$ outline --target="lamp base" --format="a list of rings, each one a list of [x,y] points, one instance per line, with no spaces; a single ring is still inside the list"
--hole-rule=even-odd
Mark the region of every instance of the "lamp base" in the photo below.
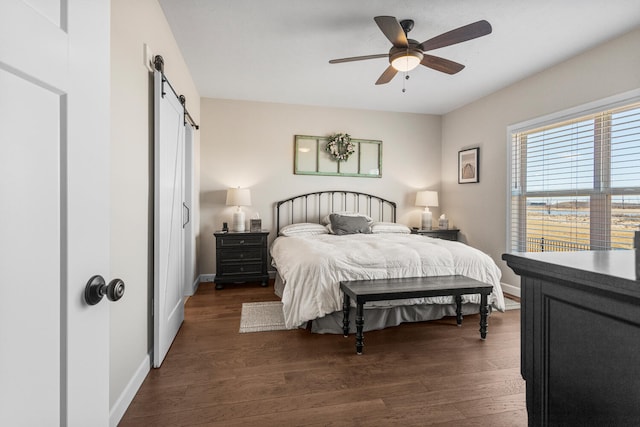
[[[423,211],[421,217],[421,229],[424,230],[431,230],[432,228],[432,212],[428,211]]]
[[[233,215],[232,226],[232,230],[236,232],[241,232],[245,231],[245,215],[243,211],[237,210],[239,211],[234,212]]]

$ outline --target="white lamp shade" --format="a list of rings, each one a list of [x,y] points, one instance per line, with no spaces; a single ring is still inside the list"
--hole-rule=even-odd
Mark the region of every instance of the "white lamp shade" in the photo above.
[[[231,188],[227,190],[226,205],[231,206],[251,206],[251,197],[249,189],[235,188]]]
[[[435,191],[420,191],[417,192],[415,206],[435,207],[439,206],[438,205],[438,193]]]

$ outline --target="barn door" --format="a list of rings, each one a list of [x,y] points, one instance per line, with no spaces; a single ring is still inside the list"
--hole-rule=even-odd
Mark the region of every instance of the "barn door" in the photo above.
[[[98,274],[109,280],[109,0],[52,0],[44,1],[0,0],[0,425],[5,426],[107,426],[109,421],[109,309],[107,300],[90,307],[83,300],[84,288],[90,277]]]
[[[155,125],[154,130],[155,183],[154,220],[154,350],[153,367],[160,367],[184,319],[184,307],[183,303],[184,285],[184,241],[183,224],[186,219],[183,202],[184,184],[184,148],[185,139],[184,108],[160,71],[155,71],[154,80]]]
[[[196,269],[195,262],[195,239],[193,203],[194,199],[194,127],[189,124],[185,128],[185,160],[184,164],[185,168],[184,195],[184,201],[185,219],[183,223],[184,245],[184,272],[185,276],[184,283],[184,295],[193,295],[195,274]]]

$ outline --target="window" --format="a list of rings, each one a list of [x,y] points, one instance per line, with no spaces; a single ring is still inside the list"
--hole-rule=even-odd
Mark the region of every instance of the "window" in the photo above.
[[[633,237],[640,224],[640,102],[540,126],[536,125],[511,132],[511,181],[510,250],[526,252],[625,249],[633,249]]]

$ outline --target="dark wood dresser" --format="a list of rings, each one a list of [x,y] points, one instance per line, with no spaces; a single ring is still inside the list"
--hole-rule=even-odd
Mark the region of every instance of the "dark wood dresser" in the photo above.
[[[252,281],[261,282],[262,286],[268,286],[268,256],[267,243],[268,231],[252,232],[230,232],[218,232],[214,233],[216,240],[216,273],[215,277],[216,289],[222,289],[224,284],[248,282]]]
[[[521,279],[521,373],[526,382],[526,399],[530,426],[617,426],[640,425],[640,281],[635,280],[635,250],[619,250],[613,251],[557,252],[517,254],[505,254],[501,256]]]

